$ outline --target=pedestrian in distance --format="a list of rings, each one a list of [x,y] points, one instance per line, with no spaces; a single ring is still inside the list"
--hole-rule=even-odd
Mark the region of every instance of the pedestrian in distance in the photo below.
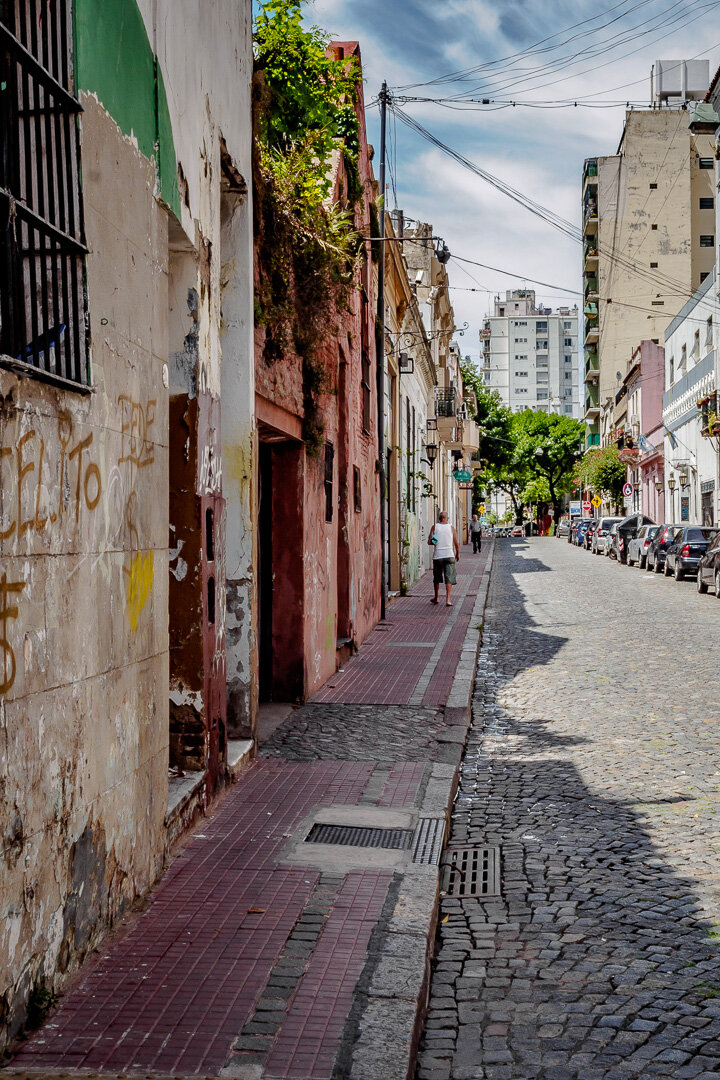
[[[473,545],[473,553],[480,553],[481,549],[482,531],[482,525],[477,514],[473,514],[469,527],[470,538]]]
[[[433,564],[434,597],[430,602],[438,605],[440,585],[444,582],[446,589],[446,606],[453,606],[450,599],[452,587],[456,582],[456,562],[460,559],[459,544],[455,528],[448,521],[448,516],[447,512],[441,512],[437,523],[434,524],[428,539],[428,544],[434,547]]]

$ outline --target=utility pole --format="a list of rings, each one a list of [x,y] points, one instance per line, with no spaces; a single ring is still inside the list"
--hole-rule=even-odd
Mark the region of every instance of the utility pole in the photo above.
[[[385,81],[379,94],[380,110],[380,152],[379,175],[380,209],[379,231],[380,237],[376,326],[376,371],[379,479],[380,495],[380,542],[381,546],[380,565],[380,617],[383,621],[386,616],[386,594],[387,590],[385,549],[386,543],[386,485],[384,420],[385,390],[384,358],[385,354],[385,251],[384,247],[385,231],[385,220],[386,118],[388,94]]]

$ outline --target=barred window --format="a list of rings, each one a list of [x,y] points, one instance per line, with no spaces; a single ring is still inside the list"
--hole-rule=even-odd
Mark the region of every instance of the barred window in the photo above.
[[[0,0],[0,281],[0,354],[4,363],[49,380],[80,387],[89,385],[88,341],[85,286],[85,247],[80,182],[78,120],[81,107],[74,94],[72,0]]]

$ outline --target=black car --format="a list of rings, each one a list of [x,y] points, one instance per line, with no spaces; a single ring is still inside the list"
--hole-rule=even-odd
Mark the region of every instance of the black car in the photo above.
[[[720,531],[718,531],[708,548],[699,561],[697,575],[697,591],[704,594],[710,585],[713,589],[716,597],[720,600]]]
[[[664,568],[667,549],[674,538],[677,531],[684,527],[679,524],[666,522],[661,525],[647,551],[646,562],[646,570],[660,574]]]
[[[696,573],[701,558],[710,546],[718,532],[717,528],[701,526],[687,526],[680,529],[675,535],[672,542],[667,548],[664,573],[668,577],[672,572],[676,581],[682,580],[686,573]]]
[[[620,522],[617,527],[614,542],[616,555],[619,562],[626,563],[627,557],[627,552],[629,541],[635,537],[640,527],[645,524],[655,524],[651,518],[642,514],[634,514],[627,517]]]

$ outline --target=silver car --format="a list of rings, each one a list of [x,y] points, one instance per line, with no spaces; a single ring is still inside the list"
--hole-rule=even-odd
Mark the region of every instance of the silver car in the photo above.
[[[636,536],[629,541],[627,555],[627,562],[628,566],[638,565],[641,569],[645,568],[647,560],[647,552],[651,542],[659,530],[660,526],[656,525],[642,525]]]
[[[607,538],[612,525],[617,523],[623,519],[616,517],[604,517],[599,520],[598,525],[593,535],[591,545],[591,551],[595,554],[608,554],[607,545]]]

